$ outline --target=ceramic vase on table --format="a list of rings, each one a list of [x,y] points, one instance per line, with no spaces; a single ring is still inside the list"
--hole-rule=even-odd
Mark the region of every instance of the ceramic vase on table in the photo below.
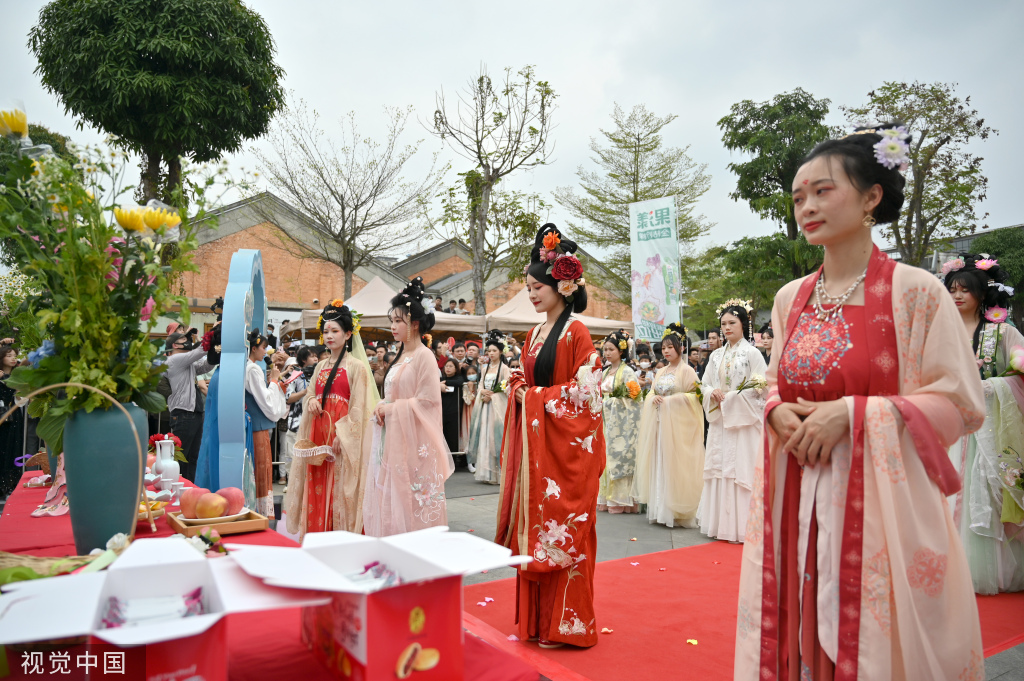
[[[108,540],[117,533],[131,534],[139,506],[144,461],[140,456],[130,424],[120,409],[112,408],[108,410],[80,411],[69,416],[64,429],[64,461],[72,526],[77,554],[85,555],[95,548],[104,549]],[[148,436],[148,420],[145,411],[128,403],[125,408],[132,417],[144,454]]]
[[[161,463],[157,488],[162,490],[171,491],[173,483],[178,482],[180,475],[180,464],[174,457],[174,445],[173,441],[164,440],[156,442],[157,459],[157,463]]]

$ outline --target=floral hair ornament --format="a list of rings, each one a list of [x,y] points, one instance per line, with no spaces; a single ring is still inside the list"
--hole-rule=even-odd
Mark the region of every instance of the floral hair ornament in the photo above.
[[[987,309],[985,313],[985,317],[989,322],[996,323],[1004,323],[1008,318],[1008,309],[998,306],[994,306]]]
[[[557,281],[556,288],[559,294],[571,301],[573,295],[580,287],[585,286],[584,272],[582,262],[573,254],[577,247],[574,242],[562,239],[555,226],[549,223],[543,227],[541,232],[538,236],[537,253],[538,260],[543,263],[548,263],[547,274]]]
[[[956,257],[958,258],[948,260],[942,265],[941,272],[943,276],[949,274],[950,272],[957,271],[965,267],[965,260],[961,257]]]
[[[853,132],[846,137],[863,134],[878,134],[881,138],[873,147],[876,161],[888,169],[897,169],[901,171],[907,170],[910,160],[910,152],[909,143],[911,136],[903,125],[886,128],[877,126],[873,127],[864,127]]]
[[[671,335],[675,335],[685,340],[687,334],[687,330],[685,327],[678,323],[673,322],[668,325],[663,332],[662,339],[664,339]]]
[[[731,298],[722,303],[716,310],[716,316],[720,318],[727,308],[732,307],[739,307],[744,309],[749,315],[753,310],[751,302],[752,301],[735,298]]]
[[[975,268],[986,271],[994,267],[998,267],[998,262],[996,259],[986,258],[977,260],[974,264]]]

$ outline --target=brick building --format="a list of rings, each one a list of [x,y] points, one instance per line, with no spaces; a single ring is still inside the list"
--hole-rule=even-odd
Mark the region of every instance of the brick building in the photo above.
[[[219,218],[218,228],[199,230],[199,246],[193,258],[200,272],[184,274],[182,282],[185,293],[196,312],[207,312],[213,300],[225,292],[232,253],[243,248],[255,248],[261,250],[271,320],[279,325],[286,318],[297,319],[300,310],[314,308],[314,298],[322,305],[332,298],[344,297],[344,273],[341,268],[316,253],[324,247],[312,222],[292,206],[269,192],[228,205],[214,212]],[[460,242],[448,240],[400,260],[383,257],[374,258],[354,272],[352,294],[377,275],[392,289],[399,290],[413,277],[422,276],[430,294],[442,297],[446,307],[449,299],[465,299],[471,312],[474,308],[469,249]],[[588,284],[589,303],[587,314],[597,317],[629,319],[629,307],[618,302],[604,289]],[[486,283],[488,311],[492,311],[510,299],[524,287],[522,282],[508,282],[505,270],[498,268]],[[588,269],[602,266],[580,249]],[[203,315],[198,321],[209,322]]]

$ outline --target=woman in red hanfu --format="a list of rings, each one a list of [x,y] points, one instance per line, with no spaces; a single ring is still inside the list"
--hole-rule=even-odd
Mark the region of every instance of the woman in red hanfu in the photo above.
[[[763,451],[755,471],[741,574],[735,666],[736,679],[984,679],[984,667],[978,613],[965,554],[944,498],[960,485],[945,449],[962,435],[979,429],[984,413],[981,382],[956,309],[939,279],[923,269],[895,263],[872,245],[871,226],[897,221],[904,198],[901,165],[907,161],[909,136],[901,126],[885,126],[819,144],[800,167],[793,184],[794,214],[809,242],[824,245],[824,263],[817,273],[783,286],[775,298],[772,323],[780,341],[770,360]]]
[[[359,318],[338,298],[324,308],[318,323],[321,339],[331,355],[314,368],[314,391],[305,397],[289,478],[289,486],[285,502],[288,531],[303,537],[306,533],[339,530],[360,533],[363,528],[362,510],[370,442],[367,436],[373,411],[379,400],[375,382],[359,334]]]
[[[531,303],[548,319],[528,333],[522,356],[522,370],[512,371],[508,383],[509,402],[503,439],[497,542],[534,559],[517,573],[517,616],[522,640],[538,640],[542,647],[574,646],[589,647],[597,643],[593,598],[593,580],[596,545],[595,514],[600,480],[605,464],[605,447],[603,435],[600,360],[586,327],[572,315],[586,309],[587,300],[582,264],[573,254],[577,245],[564,239],[550,222],[538,232],[526,278]]]

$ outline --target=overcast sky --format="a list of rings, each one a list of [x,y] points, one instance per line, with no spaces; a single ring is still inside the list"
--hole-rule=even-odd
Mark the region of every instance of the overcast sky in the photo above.
[[[713,182],[697,209],[717,225],[705,242],[721,243],[777,229],[728,197],[736,182],[726,165],[737,158],[724,149],[716,122],[740,99],[762,101],[797,87],[833,101],[829,123],[844,123],[837,105],[863,105],[870,90],[886,81],[954,82],[1000,135],[971,149],[985,158],[983,169],[990,179],[987,223],[995,228],[1024,222],[1019,197],[1024,178],[1019,162],[1024,140],[1019,123],[1024,106],[1021,80],[1024,3],[1013,1],[956,2],[941,0],[914,2],[721,2],[588,0],[584,2],[342,2],[330,0],[249,0],[246,4],[263,15],[274,36],[287,87],[319,111],[332,127],[343,112],[355,111],[362,133],[383,136],[382,107],[413,105],[421,121],[429,121],[438,89],[453,93],[485,67],[497,78],[503,68],[532,64],[557,93],[554,163],[511,179],[508,186],[549,195],[555,187],[574,184],[577,165],[590,166],[588,144],[600,127],[608,128],[614,102],[626,109],[643,102],[654,114],[676,114],[679,118],[663,131],[666,144],[689,147],[693,160],[707,164]],[[84,142],[99,141],[96,130],[78,131],[55,97],[45,92],[33,72],[36,64],[25,43],[43,2],[3,0],[4,19],[0,34],[0,63],[4,64],[0,96],[24,100],[30,119]],[[415,122],[407,131],[407,141],[424,138],[424,152],[443,147]],[[455,173],[470,169],[470,163],[444,151]],[[254,169],[253,156],[241,153],[231,164]],[[549,218],[564,223],[565,214],[557,205]]]

